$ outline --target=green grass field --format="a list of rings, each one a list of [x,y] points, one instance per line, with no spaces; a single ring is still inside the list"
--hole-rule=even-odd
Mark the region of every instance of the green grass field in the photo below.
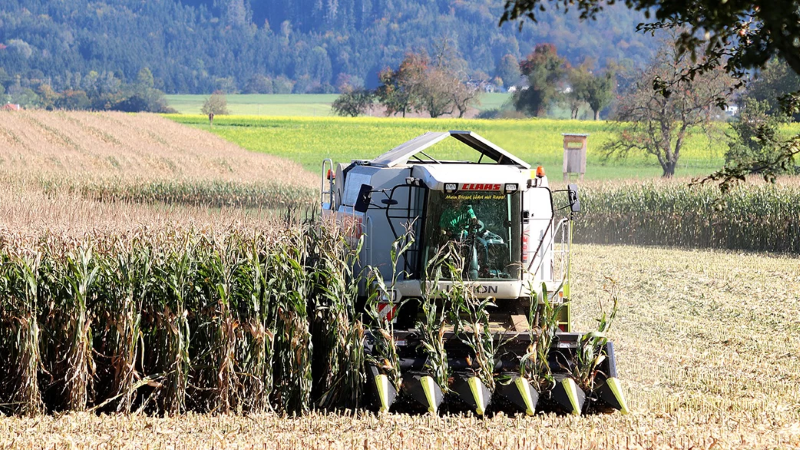
[[[502,107],[510,98],[512,94],[504,93],[487,93],[481,95],[480,100],[480,104],[476,105],[476,109],[483,111],[490,109],[498,109]]]
[[[562,133],[590,133],[586,179],[637,178],[649,178],[661,176],[661,170],[654,157],[632,156],[625,160],[604,160],[599,147],[613,136],[607,122],[558,120],[549,119],[503,120],[423,119],[375,118],[368,117],[354,118],[321,117],[315,118],[285,117],[217,116],[213,127],[209,127],[207,118],[202,116],[168,115],[171,119],[212,132],[249,150],[281,156],[300,162],[307,170],[318,171],[323,158],[329,157],[338,162],[346,162],[352,159],[370,159],[426,131],[472,130],[535,166],[543,165],[552,178],[561,178],[563,154]],[[677,176],[697,176],[706,174],[721,167],[726,146],[722,138],[711,141],[697,132],[689,138],[680,160]],[[437,145],[434,155],[444,158],[468,157],[475,153],[454,140],[448,140]]]
[[[303,116],[310,117],[331,116],[331,105],[340,94],[276,94],[272,95],[260,94],[236,94],[227,96],[228,108],[231,114],[240,115],[273,116]],[[168,104],[182,114],[200,114],[202,105],[209,95],[166,95]],[[479,110],[493,109],[500,108],[509,97],[509,94],[484,94],[481,98],[481,104],[475,107]]]

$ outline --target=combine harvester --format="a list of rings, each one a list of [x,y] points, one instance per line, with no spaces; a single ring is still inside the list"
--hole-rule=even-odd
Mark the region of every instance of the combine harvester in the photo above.
[[[371,160],[356,160],[348,164],[334,164],[329,158],[322,163],[322,193],[323,215],[333,215],[353,239],[364,235],[359,264],[381,270],[383,283],[363,283],[361,311],[377,285],[382,287],[378,309],[392,327],[367,333],[366,351],[373,354],[367,369],[368,391],[373,393],[374,407],[381,410],[473,411],[480,415],[493,410],[515,409],[530,415],[545,409],[576,415],[589,411],[628,411],[617,377],[613,344],[570,330],[570,255],[572,215],[580,210],[577,187],[571,184],[566,191],[551,191],[542,167],[532,170],[529,164],[470,131],[428,132]],[[447,364],[433,364],[425,348],[425,338],[419,327],[423,298],[432,291],[441,297],[459,284],[466,287],[471,300],[486,303],[493,349],[489,380],[485,364],[482,378],[477,354],[463,334],[479,335],[486,330],[455,329],[451,320],[439,332]],[[429,263],[446,243],[455,241],[461,250],[462,274],[437,277],[436,283],[425,279]],[[429,155],[431,146],[451,137],[475,151],[471,161],[436,160]],[[394,242],[405,242],[410,244],[404,252],[391,251]],[[564,207],[555,207],[553,193],[563,192]],[[586,345],[600,347],[588,349],[595,365],[586,367]],[[388,343],[395,357],[395,364],[383,357]],[[583,380],[577,375],[581,369],[592,371]],[[394,261],[397,277],[391,274]],[[566,217],[556,217],[561,210]]]

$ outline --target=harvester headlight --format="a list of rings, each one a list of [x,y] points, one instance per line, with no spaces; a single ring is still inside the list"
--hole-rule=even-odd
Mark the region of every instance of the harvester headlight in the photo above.
[[[506,183],[504,187],[506,193],[512,193],[517,191],[518,189],[518,184],[516,183]]]
[[[379,303],[394,303],[396,299],[396,291],[392,289],[385,290],[378,288],[378,299]]]
[[[444,189],[446,193],[454,193],[456,192],[458,188],[458,184],[456,183],[445,183],[445,189]]]

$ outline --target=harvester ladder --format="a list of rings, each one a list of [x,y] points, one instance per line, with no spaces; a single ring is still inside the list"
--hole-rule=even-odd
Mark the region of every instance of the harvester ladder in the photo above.
[[[551,277],[552,281],[562,283],[566,281],[569,255],[569,243],[568,239],[570,223],[569,219],[565,218],[559,221],[554,227],[552,223],[547,229],[539,247],[538,247],[531,260],[531,264],[535,263],[538,256],[539,261],[533,273],[534,277],[542,272],[546,260],[545,256],[548,252],[552,252],[551,269]],[[559,234],[561,242],[556,247],[556,238]],[[556,268],[559,268],[557,277]],[[555,262],[558,258],[558,263]]]
[[[333,200],[333,179],[329,177],[329,173],[331,177],[335,176],[333,170],[333,162],[331,158],[327,158],[322,161],[321,174],[321,190],[320,205],[325,204],[325,196],[328,195],[328,203],[330,208],[334,209]],[[326,181],[328,185],[326,190]]]
[[[567,278],[569,274],[568,271],[570,254],[570,242],[569,237],[571,224],[570,220],[565,218],[557,224],[554,238],[559,237],[560,233],[560,243],[554,239],[553,250],[553,280],[558,281],[560,285],[566,285],[569,281]]]

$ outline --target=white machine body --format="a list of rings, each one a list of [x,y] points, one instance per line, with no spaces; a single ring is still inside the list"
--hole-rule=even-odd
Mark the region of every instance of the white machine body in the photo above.
[[[413,233],[415,243],[398,261],[398,272],[403,271],[391,294],[393,302],[420,296],[427,262],[447,240],[463,240],[469,237],[474,249],[468,255],[465,276],[478,296],[502,299],[517,299],[530,296],[530,287],[539,290],[543,281],[551,293],[568,296],[569,220],[556,220],[552,193],[542,169],[532,170],[530,165],[474,133],[465,130],[424,134],[369,161],[357,160],[347,165],[323,161],[322,207],[324,216],[333,216],[353,241],[364,235],[360,265],[377,267],[386,281],[392,277],[391,250],[393,241],[406,233]],[[477,151],[478,161],[447,161],[434,159],[424,151],[449,136],[456,139]],[[448,281],[440,281],[440,289],[447,289]]]

